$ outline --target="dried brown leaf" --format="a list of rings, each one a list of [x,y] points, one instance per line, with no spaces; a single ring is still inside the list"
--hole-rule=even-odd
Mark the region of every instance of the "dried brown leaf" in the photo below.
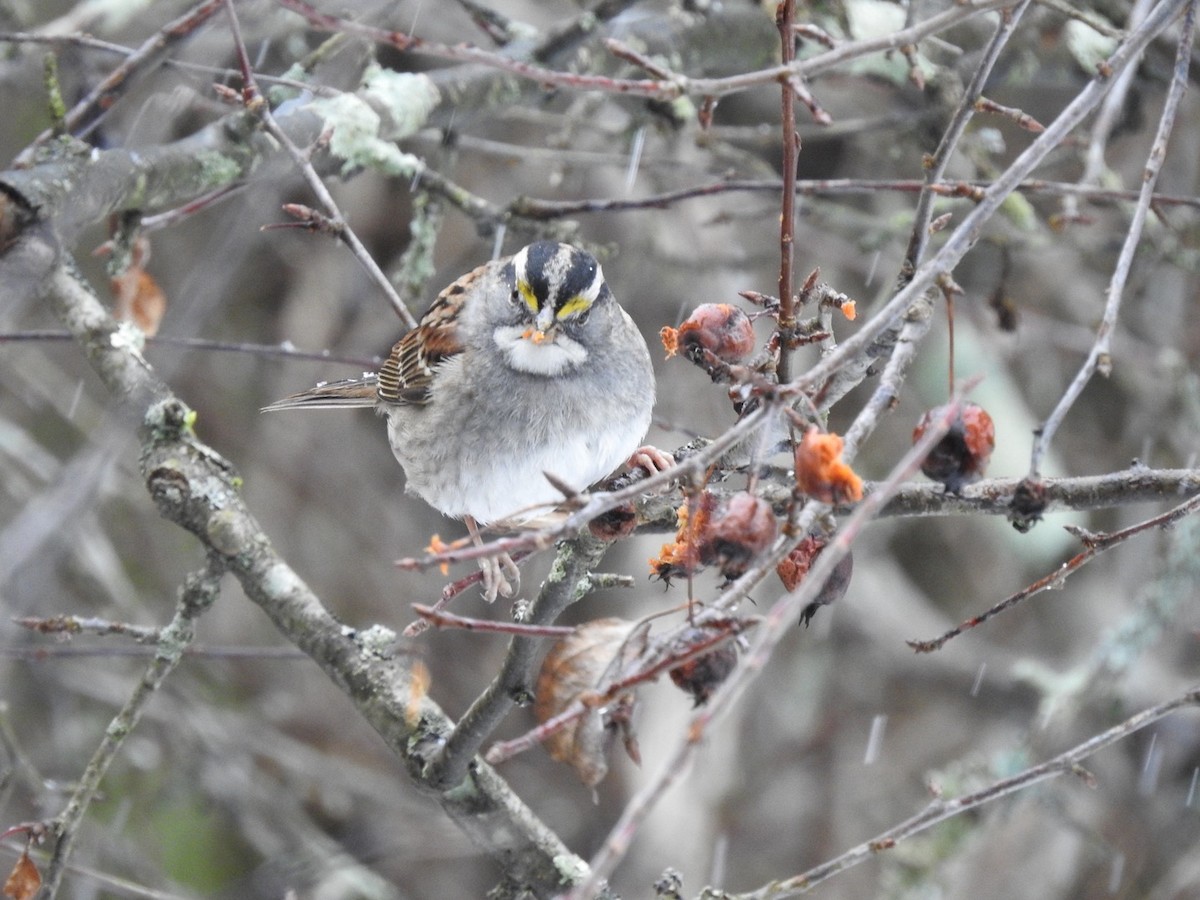
[[[622,662],[637,655],[645,644],[645,627],[619,618],[604,618],[580,625],[572,634],[557,642],[544,660],[537,681],[534,712],[539,723],[544,723],[566,711],[577,702],[587,707],[585,713],[548,737],[544,744],[553,759],[570,765],[587,786],[596,786],[608,772],[607,752],[619,731],[628,747],[637,745],[627,727],[634,700],[633,692],[625,692],[600,706],[604,685],[621,667]]]
[[[13,900],[32,900],[41,886],[41,875],[26,851],[19,857],[5,882],[3,894]]]

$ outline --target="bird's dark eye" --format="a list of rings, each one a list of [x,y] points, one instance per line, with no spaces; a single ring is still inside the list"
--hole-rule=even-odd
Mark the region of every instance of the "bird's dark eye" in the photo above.
[[[510,297],[510,301],[513,305],[517,305],[521,302],[521,298],[520,293],[518,289],[514,287],[511,293]]]
[[[578,314],[576,318],[576,324],[583,326],[588,320],[591,313],[591,308],[589,307]]]

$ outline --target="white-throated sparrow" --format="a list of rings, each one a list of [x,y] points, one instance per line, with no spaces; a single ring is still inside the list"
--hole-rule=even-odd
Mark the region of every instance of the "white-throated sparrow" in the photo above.
[[[573,246],[549,241],[531,244],[509,258],[489,262],[458,279],[439,294],[417,326],[397,342],[379,373],[325,384],[273,403],[266,410],[373,406],[387,418],[390,446],[407,475],[407,489],[446,515],[481,524],[520,522],[552,509],[565,498],[544,474],[575,490],[583,490],[631,457],[648,428],[656,390],[647,344],[627,313],[617,304],[593,255]]]

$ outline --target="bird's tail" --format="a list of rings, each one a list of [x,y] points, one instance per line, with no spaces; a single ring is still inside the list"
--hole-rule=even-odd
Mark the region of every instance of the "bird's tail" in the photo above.
[[[373,407],[377,401],[377,376],[373,373],[366,373],[363,377],[323,383],[305,391],[288,396],[262,408],[263,412],[293,409],[337,408],[352,408]]]

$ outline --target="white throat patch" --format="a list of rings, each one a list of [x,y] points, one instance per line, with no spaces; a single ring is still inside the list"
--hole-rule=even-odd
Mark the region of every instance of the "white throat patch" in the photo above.
[[[525,373],[553,377],[582,364],[587,359],[587,351],[582,345],[560,332],[553,339],[537,344],[522,336],[528,329],[522,326],[501,326],[494,330],[494,341],[512,368]]]

